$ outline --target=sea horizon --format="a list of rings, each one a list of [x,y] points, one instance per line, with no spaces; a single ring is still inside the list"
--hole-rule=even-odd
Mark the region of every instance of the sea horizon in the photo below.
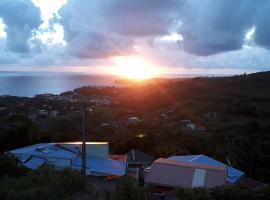
[[[122,78],[119,76],[107,74],[94,74],[75,72],[55,72],[19,71],[0,71],[0,95],[23,96],[28,97],[32,97],[38,94],[50,93],[53,94],[60,94],[64,92],[73,90],[79,87],[88,86],[113,86],[117,87],[119,85],[115,83],[115,80]],[[206,77],[214,77],[231,76],[234,74],[170,74],[164,74],[155,78],[183,78]]]

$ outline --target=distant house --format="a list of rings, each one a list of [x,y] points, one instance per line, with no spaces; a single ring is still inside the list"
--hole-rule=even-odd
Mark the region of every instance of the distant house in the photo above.
[[[182,128],[182,130],[195,130],[196,128],[196,124],[194,123],[190,120],[181,120]]]
[[[110,127],[110,123],[102,123],[101,126],[104,127]]]
[[[206,114],[206,117],[213,119],[217,119],[218,117],[218,113],[214,112],[210,112]]]
[[[160,158],[154,162],[151,166],[150,170],[146,173],[145,178],[145,184],[152,186],[171,188],[184,187],[184,188],[189,187],[191,188],[196,187],[205,187],[207,188],[212,187],[221,186],[226,184],[226,174],[227,174],[225,166],[218,166],[199,163],[195,163],[184,161],[178,161],[171,159],[166,159]]]
[[[94,111],[93,108],[89,107],[87,107],[86,110],[90,113]]]
[[[32,114],[27,117],[33,122],[36,122],[38,119],[39,118],[37,114]]]
[[[36,169],[43,165],[49,165],[59,169],[66,167],[74,168],[80,170],[82,166],[81,142],[75,142],[73,143],[50,143],[38,144],[17,149],[5,153],[13,155],[20,160],[22,164],[28,168],[32,169]],[[87,175],[104,176],[121,176],[125,175],[127,163],[122,160],[110,159],[108,152],[108,142],[86,142],[86,171]]]
[[[51,111],[50,113],[50,117],[58,117],[60,114],[60,112],[58,111]]]
[[[168,158],[168,159],[178,161],[186,161],[190,163],[206,164],[208,165],[217,166],[226,167],[227,171],[226,180],[227,183],[234,183],[240,179],[244,174],[245,173],[241,171],[225,164],[214,159],[205,155],[201,154],[202,155],[195,155],[177,156],[173,156]]]
[[[6,114],[7,110],[9,110],[5,107],[0,107],[0,114]]]
[[[168,114],[162,113],[160,114],[160,118],[164,119],[168,119],[169,117],[166,115]]]
[[[129,117],[128,119],[128,123],[134,125],[142,121],[141,120],[139,117],[134,117],[136,116],[132,117]]]
[[[100,125],[104,128],[109,128],[107,127],[115,128],[119,128],[121,124],[119,123],[121,122],[109,122],[107,123],[103,123]]]
[[[38,110],[37,115],[42,118],[46,118],[48,115],[48,111],[46,110],[41,109],[43,110]]]

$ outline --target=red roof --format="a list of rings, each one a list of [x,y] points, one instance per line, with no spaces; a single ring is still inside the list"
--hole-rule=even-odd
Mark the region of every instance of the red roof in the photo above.
[[[128,156],[126,155],[109,155],[109,159],[121,161],[127,162],[128,158]]]
[[[207,169],[221,171],[226,171],[226,167],[224,166],[218,166],[205,164],[199,163],[188,162],[182,161],[177,161],[169,159],[160,158],[153,163],[155,163],[169,165],[180,166],[185,167],[198,168],[203,169]]]

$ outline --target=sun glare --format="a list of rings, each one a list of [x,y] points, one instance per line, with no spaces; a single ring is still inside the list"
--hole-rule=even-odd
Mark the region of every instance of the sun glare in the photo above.
[[[130,79],[141,80],[153,78],[157,76],[161,73],[161,70],[156,66],[150,62],[143,58],[138,56],[130,56],[126,57],[122,56],[116,56],[118,57],[113,57],[112,60],[115,65],[114,72],[114,74],[118,75],[124,78]]]

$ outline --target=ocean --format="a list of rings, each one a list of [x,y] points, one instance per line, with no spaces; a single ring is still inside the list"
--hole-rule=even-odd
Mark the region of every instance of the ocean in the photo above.
[[[6,72],[0,71],[0,95],[24,96],[31,97],[40,94],[48,93],[55,94],[59,94],[63,92],[74,90],[76,88],[84,86],[117,86],[114,81],[120,78],[116,76],[102,75],[94,75],[74,73],[52,72]],[[201,75],[194,75],[166,75],[165,78],[183,78],[199,76]],[[202,76],[207,76],[206,74]]]
[[[26,96],[29,97],[35,96],[37,94],[50,93],[55,94],[59,94],[63,92],[72,90],[79,87],[86,86],[113,86],[115,85],[114,81],[118,78],[114,76],[93,75],[89,75],[73,73],[52,73],[44,72],[40,73],[32,72],[0,72],[0,95]]]

